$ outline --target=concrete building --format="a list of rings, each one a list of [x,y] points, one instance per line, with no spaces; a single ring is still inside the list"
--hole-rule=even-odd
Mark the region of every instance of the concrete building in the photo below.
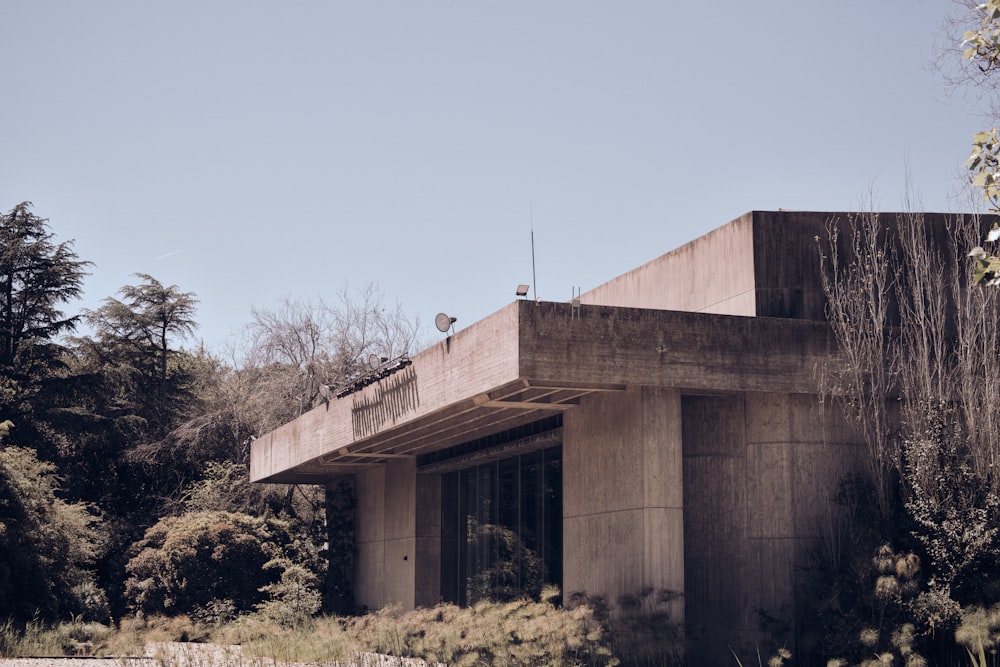
[[[578,304],[519,300],[452,334],[378,380],[347,391],[253,443],[251,477],[255,482],[329,484],[346,475],[352,477],[357,495],[355,600],[368,608],[396,602],[408,607],[471,601],[491,586],[533,587],[541,578],[558,584],[565,595],[580,592],[613,600],[645,590],[677,591],[672,617],[685,624],[690,664],[733,663],[728,647],[753,646],[792,631],[800,569],[821,531],[839,481],[860,465],[862,445],[833,404],[819,400],[818,373],[837,346],[825,320],[817,238],[826,239],[829,220],[848,221],[845,214],[753,211],[688,244],[581,295]],[[497,558],[516,561],[513,571],[497,567]]]

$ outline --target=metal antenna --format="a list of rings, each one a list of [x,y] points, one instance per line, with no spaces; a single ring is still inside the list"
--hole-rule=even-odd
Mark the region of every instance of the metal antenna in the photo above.
[[[533,218],[533,203],[529,202],[530,229],[531,237],[532,272],[532,282],[534,295],[534,299],[537,303],[538,299],[537,294],[537,281],[535,267],[535,248],[534,241]]]

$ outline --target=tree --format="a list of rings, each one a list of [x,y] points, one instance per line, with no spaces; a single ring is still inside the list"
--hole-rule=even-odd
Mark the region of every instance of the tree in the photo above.
[[[147,515],[169,493],[178,491],[193,475],[185,459],[178,458],[169,436],[196,408],[202,380],[211,372],[214,361],[202,353],[185,351],[180,345],[195,329],[195,296],[173,285],[165,286],[148,274],[135,274],[141,282],[120,288],[119,298],[108,297],[98,309],[83,313],[95,334],[75,340],[70,360],[72,385],[65,404],[72,406],[69,418],[88,427],[81,430],[81,437],[63,452],[63,462],[87,473],[77,477],[79,495],[99,503],[117,517],[135,513]],[[167,450],[171,453],[173,466],[162,466]]]
[[[24,432],[36,425],[51,405],[51,381],[61,368],[64,349],[57,341],[58,337],[72,331],[78,323],[78,316],[66,316],[60,309],[61,305],[80,296],[82,282],[88,262],[81,261],[73,250],[71,241],[56,243],[47,221],[31,212],[31,202],[22,202],[0,217],[0,416],[10,417]],[[21,433],[21,444],[38,444],[35,438]]]
[[[336,386],[346,382],[368,367],[368,358],[371,354],[387,360],[412,352],[417,342],[418,319],[407,316],[398,303],[391,307],[386,306],[381,293],[372,283],[354,292],[344,289],[338,293],[334,304],[321,300],[315,303],[285,299],[275,310],[253,309],[254,318],[248,329],[250,344],[244,365],[260,368],[271,366],[283,370],[279,377],[272,378],[282,387],[271,386],[284,394],[281,398],[286,402],[298,402],[299,412],[314,406],[320,397],[320,385]]]
[[[151,275],[139,273],[134,275],[141,280],[140,284],[123,286],[119,291],[122,300],[108,297],[100,308],[85,313],[88,323],[96,329],[99,338],[106,344],[114,348],[124,348],[124,356],[132,360],[133,365],[147,376],[164,383],[169,379],[171,358],[176,353],[172,346],[176,339],[182,340],[194,332],[197,326],[194,318],[197,301],[193,292],[181,292],[176,285],[165,287]]]
[[[94,620],[108,620],[108,602],[104,592],[98,586],[93,568],[103,547],[104,535],[98,518],[87,504],[67,502],[60,497],[60,488],[53,464],[40,461],[33,450],[0,444],[0,616],[24,622],[36,618],[53,619],[75,615]]]
[[[882,639],[864,650],[890,650],[891,627],[878,623],[913,624],[921,643],[956,627],[965,608],[1000,601],[1000,532],[1000,477],[994,472],[1000,459],[1000,392],[994,379],[1000,376],[1000,292],[978,288],[964,251],[983,235],[985,223],[977,216],[956,217],[943,226],[929,225],[919,213],[904,214],[890,219],[873,212],[853,217],[843,227],[850,238],[841,244],[836,224],[831,225],[825,288],[829,318],[841,355],[828,370],[832,393],[842,399],[846,410],[865,436],[871,477],[876,487],[881,518],[878,538],[891,553],[911,551],[921,555],[920,578],[905,577],[913,591],[894,601],[894,614],[872,614],[873,631]],[[878,585],[889,581],[882,572],[865,607],[878,610],[889,592]],[[869,554],[841,554],[841,563],[865,562]]]
[[[1000,0],[987,0],[971,9],[974,20],[973,26],[964,32],[961,43],[962,49],[962,60],[969,67],[967,76],[953,78],[963,83],[975,85],[993,97],[991,101],[994,116],[1000,113],[1000,100],[995,99],[999,89],[996,76],[1000,68]],[[994,213],[1000,213],[1000,138],[997,127],[979,132],[973,137],[973,148],[966,162],[966,166],[972,174],[972,186],[981,192],[989,210]],[[967,255],[973,259],[975,270],[974,279],[978,284],[1000,286],[1000,260],[995,253],[987,251],[977,243]],[[986,245],[992,247],[1000,238],[1000,223],[993,226],[985,241]]]

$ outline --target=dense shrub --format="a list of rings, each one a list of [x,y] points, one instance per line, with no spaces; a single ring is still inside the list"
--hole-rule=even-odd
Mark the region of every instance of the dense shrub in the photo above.
[[[449,604],[402,613],[392,608],[350,620],[345,629],[370,651],[443,663],[456,667],[479,665],[614,665],[618,662],[606,645],[604,629],[589,606],[581,605],[572,609],[558,608],[548,601],[558,596],[556,589],[546,589],[541,603],[523,599],[500,603],[482,601],[470,607],[460,607]]]
[[[144,538],[132,546],[132,556],[127,565],[126,597],[135,610],[147,613],[189,614],[217,622],[228,620],[227,616],[251,611],[266,599],[265,588],[281,582],[284,569],[280,564],[297,561],[297,546],[291,535],[288,522],[232,512],[206,511],[165,518],[146,531]]]
[[[0,445],[0,617],[12,618],[23,622],[34,618],[51,619],[58,617],[77,616],[90,620],[106,620],[108,616],[107,598],[96,582],[92,567],[100,553],[102,538],[98,519],[86,504],[66,502],[58,496],[59,482],[52,464],[40,461],[32,449]]]

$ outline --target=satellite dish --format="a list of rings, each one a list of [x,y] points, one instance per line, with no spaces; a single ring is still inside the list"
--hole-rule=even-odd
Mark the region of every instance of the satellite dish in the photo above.
[[[368,360],[369,367],[373,370],[377,369],[386,359],[377,354],[374,353],[369,355]]]
[[[442,312],[437,314],[435,317],[435,325],[438,330],[446,334],[458,318],[451,317]]]

